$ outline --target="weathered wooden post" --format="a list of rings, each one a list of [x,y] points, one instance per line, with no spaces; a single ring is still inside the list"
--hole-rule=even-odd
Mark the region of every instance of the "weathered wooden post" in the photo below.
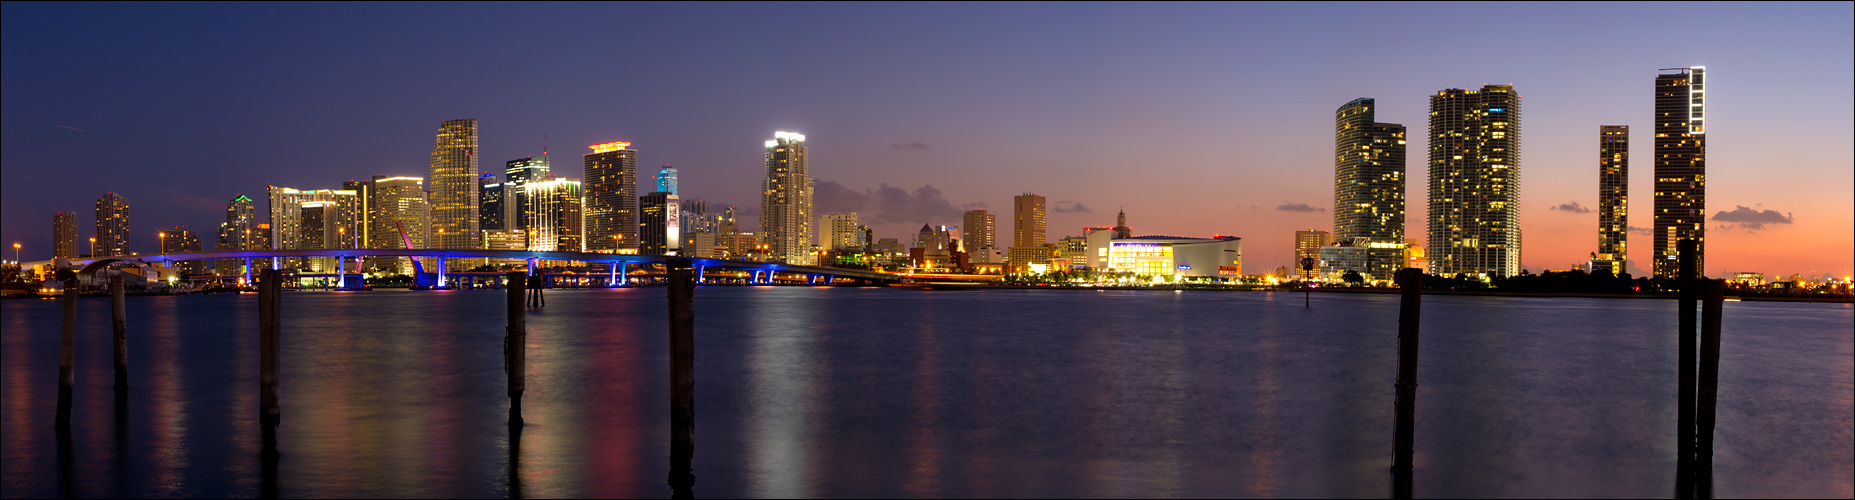
[[[1698,278],[1698,242],[1693,239],[1681,239],[1678,243],[1678,285],[1679,289],[1678,306],[1678,357],[1677,458],[1677,497],[1690,499],[1693,495],[1693,477],[1695,450],[1695,409],[1697,369],[1696,305],[1699,289]]]
[[[66,276],[64,280],[62,312],[62,327],[60,345],[59,388],[55,426],[61,431],[68,431],[71,415],[74,379],[76,314],[78,294],[78,282],[74,276]],[[59,274],[69,274],[69,270],[63,270]]]
[[[522,426],[521,400],[525,389],[525,347],[526,339],[524,297],[525,293],[524,272],[511,272],[506,275],[509,283],[506,302],[508,318],[504,343],[504,359],[507,378],[507,392],[510,399],[510,416],[508,425],[515,429]]]
[[[1726,284],[1724,280],[1705,280],[1701,320],[1698,408],[1696,460],[1696,485],[1701,496],[1711,498],[1711,471],[1716,414],[1721,334],[1721,320]]]
[[[110,276],[113,334],[115,387],[118,392],[126,391],[128,383],[127,369],[128,359],[126,315],[126,293],[121,275]]]
[[[260,352],[260,389],[261,423],[267,433],[280,423],[280,382],[281,286],[281,273],[274,269],[262,270],[259,287]]]
[[[671,470],[667,479],[675,495],[687,497],[694,480],[692,469],[694,419],[693,400],[693,335],[695,316],[693,308],[694,278],[690,259],[669,259],[666,269],[668,295],[671,402]]]
[[[1394,441],[1394,498],[1411,498],[1411,477],[1413,466],[1415,391],[1417,387],[1417,376],[1423,273],[1419,268],[1403,268],[1396,273],[1396,280],[1401,292],[1398,338],[1399,349],[1396,387]]]

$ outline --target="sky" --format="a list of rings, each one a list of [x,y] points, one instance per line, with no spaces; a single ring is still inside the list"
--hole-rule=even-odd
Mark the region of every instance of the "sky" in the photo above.
[[[679,166],[681,196],[758,213],[763,144],[778,130],[806,134],[819,213],[854,211],[882,237],[907,238],[924,223],[958,225],[962,211],[982,206],[999,215],[999,241],[1009,243],[1011,196],[1031,191],[1048,197],[1050,240],[1107,224],[1123,209],[1135,234],[1243,237],[1246,273],[1263,273],[1292,261],[1293,230],[1332,228],[1333,111],[1356,97],[1376,98],[1379,121],[1405,124],[1409,132],[1407,238],[1424,240],[1428,96],[1440,90],[1512,83],[1521,97],[1521,264],[1534,271],[1576,267],[1595,247],[1598,126],[1632,125],[1631,248],[1646,253],[1652,196],[1652,84],[1658,69],[1706,65],[1709,78],[1707,273],[1850,275],[1855,262],[1855,3],[1670,3],[810,4],[279,4],[3,3],[0,9],[0,238],[22,244],[24,261],[50,258],[52,213],[77,210],[81,234],[94,232],[94,201],[105,192],[119,192],[130,202],[134,250],[154,253],[158,229],[185,224],[209,241],[231,197],[262,194],[267,184],[315,190],[377,174],[423,176],[440,119],[479,118],[484,171],[548,149],[558,175],[577,178],[589,144],[624,140],[638,150],[641,181],[665,163]]]

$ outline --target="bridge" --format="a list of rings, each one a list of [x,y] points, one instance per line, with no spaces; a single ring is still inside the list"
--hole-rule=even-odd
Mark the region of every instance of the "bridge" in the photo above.
[[[535,274],[541,261],[561,261],[584,262],[590,265],[605,264],[608,269],[607,283],[611,286],[626,285],[626,271],[629,266],[667,265],[671,259],[688,259],[696,271],[698,284],[707,267],[745,272],[751,284],[773,284],[779,275],[804,277],[806,283],[827,284],[844,278],[869,283],[901,281],[902,276],[879,271],[731,260],[666,256],[654,256],[596,253],[499,250],[419,249],[319,249],[315,250],[265,250],[200,252],[68,259],[73,266],[81,266],[80,276],[88,278],[97,270],[116,264],[141,265],[196,260],[241,259],[245,261],[244,283],[252,283],[252,259],[270,259],[271,269],[278,269],[282,258],[339,257],[335,276],[350,275],[346,268],[348,258],[392,257],[399,258],[427,258],[435,261],[436,286],[447,286],[446,260],[451,259],[527,260],[529,275]],[[49,260],[29,264],[50,264]]]

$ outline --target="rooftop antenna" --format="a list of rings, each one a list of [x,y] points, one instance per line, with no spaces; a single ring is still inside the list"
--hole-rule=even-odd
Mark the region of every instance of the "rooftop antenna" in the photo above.
[[[548,155],[547,135],[544,131],[544,157]]]

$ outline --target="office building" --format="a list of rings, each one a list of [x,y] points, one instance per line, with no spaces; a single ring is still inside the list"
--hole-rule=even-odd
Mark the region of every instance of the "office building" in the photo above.
[[[79,258],[83,249],[78,229],[77,215],[72,211],[61,211],[54,214],[53,221],[53,258],[64,258],[68,259]]]
[[[1293,274],[1303,279],[1312,279],[1320,276],[1321,248],[1326,247],[1332,243],[1332,234],[1327,231],[1310,229],[1303,231],[1295,231],[1295,261],[1289,266],[1294,270]],[[1303,269],[1304,259],[1315,259],[1314,270]]]
[[[162,254],[196,253],[202,251],[202,240],[184,224],[162,230],[158,235]],[[199,275],[205,272],[204,262],[200,260],[182,260],[172,262],[171,267],[186,275]]]
[[[661,167],[656,177],[656,191],[667,193],[671,195],[678,195],[678,172],[676,167],[667,164]]]
[[[1045,197],[1031,193],[1025,193],[1014,197],[1014,235],[1012,247],[1039,247],[1046,243],[1045,231],[1046,227]]]
[[[768,246],[769,261],[808,265],[814,263],[810,250],[813,240],[813,180],[809,177],[808,152],[804,134],[776,132],[774,139],[765,141],[765,174],[762,187],[762,206],[760,216],[760,238]]]
[[[108,192],[95,202],[95,233],[94,256],[112,256],[131,255],[130,240],[129,205],[124,197],[113,192]]]
[[[1504,277],[1517,275],[1521,267],[1521,234],[1519,224],[1521,101],[1511,85],[1487,85],[1478,90],[1448,89],[1431,96],[1429,190],[1428,250],[1431,273],[1448,276],[1462,274],[1473,277]]]
[[[1598,173],[1598,247],[1590,264],[1590,273],[1608,272],[1613,275],[1626,273],[1628,226],[1628,176],[1629,130],[1628,125],[1606,125],[1600,127]]]
[[[251,246],[255,237],[253,233],[256,228],[256,216],[253,201],[247,196],[240,194],[228,202],[224,220],[219,226],[215,247],[215,251],[240,251],[262,249]],[[242,275],[246,272],[244,259],[218,259],[214,264],[216,274],[224,276]]]
[[[369,232],[368,248],[381,249],[420,249],[429,248],[429,205],[427,201],[423,178],[400,176],[396,177],[374,176],[373,181],[372,204],[374,212],[370,217],[372,227]],[[375,257],[367,260],[367,267],[372,270],[401,275],[411,275],[415,268],[409,259],[394,257]]]
[[[592,152],[584,155],[585,188],[585,243],[587,251],[598,253],[637,253],[639,246],[639,191],[637,185],[636,150],[627,148],[632,143],[619,141],[590,145]]]
[[[1652,274],[1657,277],[1678,278],[1678,242],[1683,239],[1696,239],[1699,243],[1700,255],[1696,257],[1697,269],[1705,270],[1705,187],[1704,66],[1664,69],[1655,79],[1654,174]]]
[[[503,214],[504,228],[526,232],[533,215],[526,210],[530,205],[526,197],[526,192],[523,186],[529,182],[538,182],[551,177],[550,156],[544,151],[543,156],[538,158],[532,156],[507,162],[502,184],[504,205]]]
[[[639,204],[641,217],[639,255],[678,255],[681,248],[680,209],[682,205],[676,195],[665,192],[653,192],[640,198]]]
[[[510,206],[505,202],[506,194],[502,183],[494,173],[483,173],[479,178],[479,191],[480,195],[479,210],[479,226],[483,231],[508,230],[507,221]]]
[[[533,251],[585,252],[583,236],[582,185],[579,181],[560,178],[546,180],[528,183],[523,186],[531,205],[528,210],[534,214],[528,233],[527,249]],[[635,237],[631,239],[635,245]]]
[[[821,217],[819,245],[828,250],[851,249],[863,249],[866,244],[858,220],[858,214],[854,212],[835,214],[826,214]]]
[[[442,121],[431,153],[429,173],[426,177],[431,217],[431,247],[441,249],[480,249],[478,121],[472,118]],[[449,259],[449,270],[460,270],[475,267],[466,259]]]
[[[975,209],[964,213],[963,220],[963,232],[962,236],[965,246],[970,250],[997,246],[996,235],[996,215],[988,213],[986,209]]]

